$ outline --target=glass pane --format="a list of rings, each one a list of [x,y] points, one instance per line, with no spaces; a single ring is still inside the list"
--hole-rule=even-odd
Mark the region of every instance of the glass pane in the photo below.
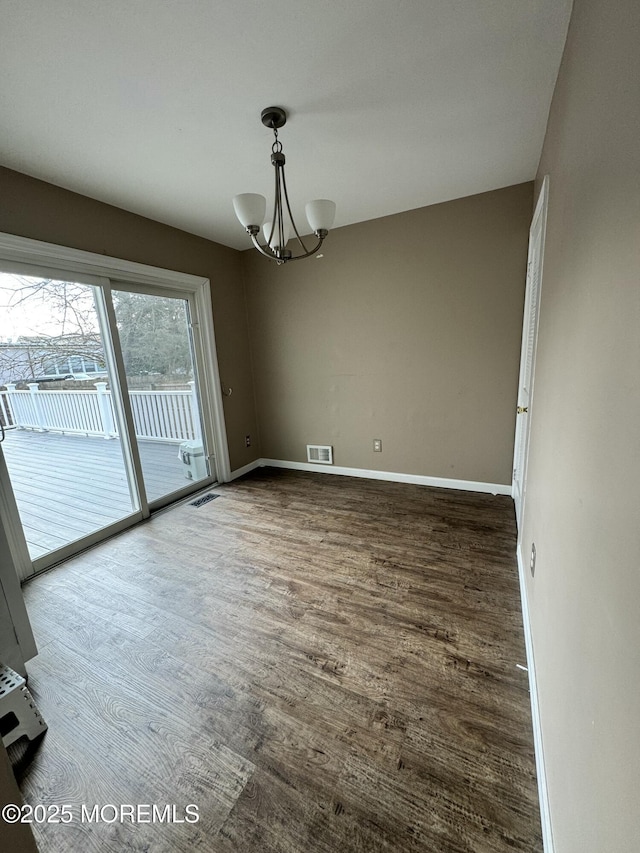
[[[150,503],[208,477],[207,457],[201,431],[199,398],[192,349],[188,302],[184,299],[113,290],[112,294],[147,496]]]
[[[0,413],[6,433],[3,450],[32,560],[83,538],[135,512],[138,508],[128,476],[111,397],[111,383],[96,308],[97,288],[80,283],[4,273],[0,272]],[[90,377],[81,369],[84,358],[99,364],[101,374]]]

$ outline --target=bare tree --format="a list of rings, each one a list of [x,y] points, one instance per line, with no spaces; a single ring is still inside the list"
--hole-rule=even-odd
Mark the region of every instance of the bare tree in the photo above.
[[[20,327],[10,341],[2,338],[2,320],[0,316],[0,384],[55,375],[73,374],[72,362],[83,359],[104,368],[105,359],[95,302],[97,289],[89,285],[47,278],[0,274],[0,308],[17,319],[12,328]],[[184,381],[192,377],[192,360],[186,303],[182,300],[114,290],[112,295],[126,371],[129,376],[159,375],[177,377]]]
[[[5,319],[18,317],[19,332],[9,340],[0,341],[0,382],[42,377],[45,373],[57,372],[54,367],[69,365],[69,359],[77,357],[104,366],[104,350],[97,322],[93,288],[88,285],[57,280],[4,274],[0,282],[0,306],[5,312]],[[67,369],[63,373],[73,372]]]

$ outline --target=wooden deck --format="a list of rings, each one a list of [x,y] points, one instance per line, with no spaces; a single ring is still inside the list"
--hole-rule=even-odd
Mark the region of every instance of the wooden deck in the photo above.
[[[23,430],[9,430],[2,445],[32,560],[119,520],[133,512],[119,440]],[[188,483],[178,456],[178,444],[155,441],[138,441],[149,500],[153,500],[183,487]]]

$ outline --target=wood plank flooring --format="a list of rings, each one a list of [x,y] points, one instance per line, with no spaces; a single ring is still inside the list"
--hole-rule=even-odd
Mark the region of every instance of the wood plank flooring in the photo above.
[[[133,512],[119,440],[49,432],[41,433],[25,430],[8,430],[2,446],[24,528],[31,558],[35,559],[121,519]],[[188,484],[178,455],[178,444],[164,442],[139,440],[139,447],[145,483],[150,500],[156,499]]]
[[[503,853],[542,852],[527,680],[519,603],[512,502],[507,498],[341,477],[265,469],[214,490],[220,497],[200,507],[181,505],[29,582],[24,591],[41,654],[29,664],[31,690],[50,728],[39,747],[28,749],[21,742],[10,749],[27,803],[72,804],[73,824],[34,826],[42,853],[133,851],[239,853]],[[189,803],[199,807],[198,823],[81,823],[80,804],[176,804],[178,818]]]

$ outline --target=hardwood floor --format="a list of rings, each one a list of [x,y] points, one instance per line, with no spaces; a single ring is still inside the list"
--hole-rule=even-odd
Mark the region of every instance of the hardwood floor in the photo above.
[[[29,664],[30,688],[50,729],[36,750],[16,744],[11,751],[27,803],[72,804],[74,819],[69,825],[35,825],[42,853],[199,850],[205,853],[379,853],[505,853],[542,851],[527,680],[519,602],[512,503],[508,498],[349,478],[265,469],[214,491],[220,497],[200,507],[179,506],[28,583],[24,590],[41,654]],[[199,807],[198,823],[81,823],[80,804],[175,804],[180,818],[189,803]]]

